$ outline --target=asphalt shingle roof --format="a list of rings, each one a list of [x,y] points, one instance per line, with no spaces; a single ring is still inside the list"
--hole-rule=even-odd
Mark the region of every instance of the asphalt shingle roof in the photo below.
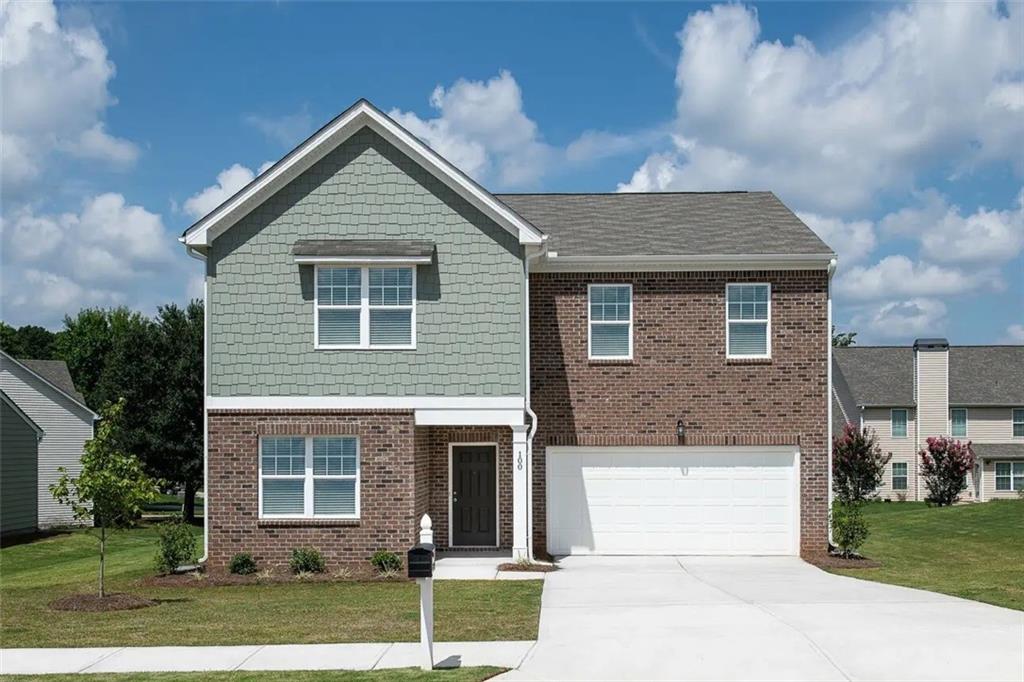
[[[70,372],[65,362],[60,360],[17,359],[21,364],[79,402],[85,404],[84,396],[75,388]]]
[[[950,393],[950,405],[1024,405],[1024,345],[1011,346],[952,346],[949,351]]]
[[[695,192],[687,193],[541,194],[499,194],[495,196],[543,232],[549,235],[549,249],[562,256],[683,255],[746,255],[812,254],[829,256],[833,251],[771,192]]]
[[[913,391],[913,350],[909,347],[883,347],[856,346],[833,349],[833,356],[857,406],[914,406]]]
[[[309,239],[296,240],[292,248],[292,254],[298,256],[341,256],[364,257],[384,256],[393,257],[432,257],[435,248],[433,241],[396,239],[390,240]]]
[[[987,459],[1012,458],[1024,458],[1024,443],[972,443],[972,449],[977,457]]]

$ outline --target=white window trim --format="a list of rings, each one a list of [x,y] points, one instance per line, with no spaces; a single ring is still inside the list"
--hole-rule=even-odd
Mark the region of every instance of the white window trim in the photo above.
[[[726,284],[725,301],[725,314],[726,352],[727,359],[770,359],[772,351],[772,288],[769,282],[736,282]],[[729,320],[729,288],[739,286],[766,286],[768,291],[767,302],[767,316],[765,320]],[[766,352],[762,354],[733,354],[729,352],[730,344],[730,323],[766,324]]]
[[[1011,429],[1010,433],[1012,438],[1020,439],[1024,437],[1024,435],[1018,436],[1014,435],[1014,431],[1015,417],[1017,413],[1021,413],[1022,417],[1022,422],[1024,422],[1024,408],[1011,408]]]
[[[905,408],[890,408],[890,437],[894,439],[903,439],[909,437],[909,410]],[[900,436],[895,435],[893,427],[894,423],[893,417],[896,412],[904,412],[904,425],[905,431],[904,435]]]
[[[949,433],[952,438],[965,438],[969,437],[969,413],[968,408],[961,408],[957,407],[955,408],[950,408],[949,423]],[[960,436],[953,435],[953,411],[963,411],[964,415],[964,434]]]
[[[388,265],[377,263],[360,262],[334,266],[318,264],[314,266],[313,287],[313,325],[315,350],[411,350],[416,348],[417,293],[417,268],[415,264]],[[411,305],[394,305],[390,306],[378,305],[371,306],[369,302],[369,271],[371,269],[403,269],[408,268],[412,270],[412,294]],[[319,290],[318,284],[320,268],[360,268],[360,305],[320,305],[318,296]],[[410,335],[410,344],[371,345],[369,321],[370,309],[411,310]],[[358,309],[360,313],[360,342],[356,344],[321,344],[319,340],[319,310],[324,309],[353,310]]]
[[[1014,487],[1014,482],[1016,477],[1013,471],[1013,465],[1016,463],[1021,464],[1020,460],[1002,460],[993,462],[993,488],[996,493],[1016,492],[1024,488],[1020,488]],[[999,476],[997,467],[1001,464],[1007,464],[1010,468],[1010,473],[1008,477],[1010,480],[1010,489],[1002,489],[998,488],[998,478],[1008,478],[1005,476]]]
[[[608,283],[594,283],[588,284],[587,297],[587,316],[588,322],[587,326],[588,360],[633,360],[634,305],[633,288],[632,284],[610,282]],[[592,329],[594,324],[603,325],[622,325],[624,321],[591,320],[591,309],[592,293],[595,288],[608,288],[610,287],[627,287],[629,292],[629,298],[630,314],[628,322],[628,355],[610,356],[605,355],[599,356],[593,355],[592,346]]]
[[[260,436],[258,440],[258,519],[359,519],[361,506],[360,494],[361,486],[361,442],[357,436],[347,434],[310,436],[288,435]],[[352,475],[313,475],[313,438],[354,438],[356,443],[355,514],[314,514],[314,479],[353,479]],[[303,498],[304,504],[304,513],[300,515],[294,514],[264,514],[263,509],[263,485],[264,477],[262,469],[263,457],[263,443],[266,438],[304,438],[305,471],[304,475],[268,475],[266,478],[304,480]]]
[[[890,486],[893,491],[905,491],[909,489],[909,464],[906,462],[894,462],[891,467],[890,474]],[[895,470],[895,465],[901,465],[905,467],[905,473],[899,476],[896,475]],[[904,487],[898,489],[895,485],[896,478],[900,478],[904,479]]]

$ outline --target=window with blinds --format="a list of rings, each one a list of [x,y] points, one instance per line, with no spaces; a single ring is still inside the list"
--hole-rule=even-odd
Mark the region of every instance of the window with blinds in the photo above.
[[[622,285],[591,284],[589,288],[589,355],[590,359],[632,359],[632,285]]]
[[[359,442],[355,436],[281,437],[261,437],[260,444],[260,517],[323,518],[359,518]]]
[[[771,353],[770,334],[770,284],[726,284],[727,323],[726,336],[727,358],[769,358]]]
[[[338,267],[318,266],[316,270],[315,329],[316,349],[368,348],[415,348],[415,268],[411,266],[401,267]]]

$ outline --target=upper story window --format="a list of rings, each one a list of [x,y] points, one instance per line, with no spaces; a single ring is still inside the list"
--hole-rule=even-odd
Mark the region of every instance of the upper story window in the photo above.
[[[726,289],[727,311],[727,323],[726,338],[728,358],[770,358],[771,353],[770,306],[770,284],[727,284]]]
[[[315,319],[315,347],[319,349],[332,349],[415,348],[415,267],[338,267],[316,266]]]
[[[950,432],[952,437],[966,437],[968,432],[968,427],[967,425],[968,417],[966,408],[952,408],[950,411],[950,418],[951,428]]]
[[[891,409],[891,437],[896,438],[906,438],[908,434],[908,413],[906,409]]]
[[[260,517],[312,518],[316,517],[339,518],[359,518],[359,440],[352,436],[328,437],[289,437],[263,437],[260,441]]]
[[[1012,410],[1012,435],[1016,438],[1024,438],[1024,408],[1017,408]]]
[[[589,331],[588,335],[589,357],[593,359],[631,359],[633,350],[632,335],[632,285],[621,285],[592,284],[589,288]]]

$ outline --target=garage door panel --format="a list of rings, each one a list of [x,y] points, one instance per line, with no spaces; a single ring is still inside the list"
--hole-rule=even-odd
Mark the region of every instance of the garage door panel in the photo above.
[[[547,455],[548,487],[548,542],[551,553],[660,554],[789,554],[796,553],[796,471],[793,451],[720,448],[550,448]]]

